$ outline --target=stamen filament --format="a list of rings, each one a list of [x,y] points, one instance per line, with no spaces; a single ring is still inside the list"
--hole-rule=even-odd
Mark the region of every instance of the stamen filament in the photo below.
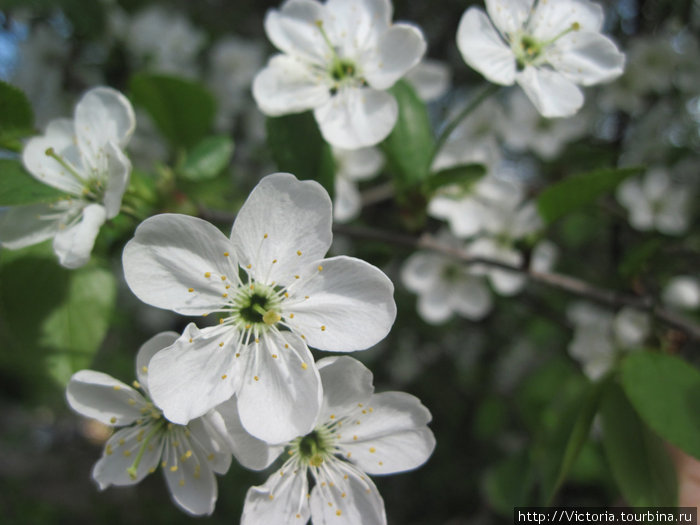
[[[136,479],[138,467],[147,446],[149,442],[155,434],[159,432],[165,424],[165,420],[161,420],[156,423],[151,431],[143,440],[140,448],[134,461],[131,466],[126,470],[131,479]]]

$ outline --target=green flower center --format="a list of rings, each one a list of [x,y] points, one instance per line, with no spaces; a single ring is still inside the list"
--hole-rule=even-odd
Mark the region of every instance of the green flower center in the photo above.
[[[305,436],[295,439],[290,445],[290,454],[298,457],[302,462],[314,467],[319,467],[323,462],[331,457],[334,449],[331,431],[321,425]]]
[[[538,65],[544,61],[543,53],[546,48],[570,32],[580,30],[580,23],[574,22],[567,28],[549,40],[539,41],[530,34],[519,32],[514,35],[509,35],[511,44],[511,48],[515,56],[518,70],[521,71],[529,65]]]
[[[254,283],[248,286],[241,286],[236,292],[236,294],[232,301],[231,317],[238,326],[243,329],[250,329],[251,327],[266,328],[275,325],[281,318],[280,313],[280,299],[278,294],[272,287],[259,283]]]

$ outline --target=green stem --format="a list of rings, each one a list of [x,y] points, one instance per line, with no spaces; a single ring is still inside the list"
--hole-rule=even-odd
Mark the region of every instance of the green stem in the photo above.
[[[79,180],[81,181],[85,181],[84,177],[75,171],[75,169],[70,165],[60,156],[56,153],[53,147],[49,147],[45,152],[45,155],[52,158]]]
[[[166,421],[162,420],[156,423],[151,431],[145,438],[132,465],[126,470],[131,479],[136,479],[137,475],[137,470],[143,455],[148,444],[154,435],[161,430]]]
[[[477,94],[467,106],[450,122],[447,125],[443,130],[436,141],[430,165],[432,165],[439,152],[444,146],[450,136],[462,121],[487,99],[498,91],[501,86],[493,84],[488,84],[481,92]]]

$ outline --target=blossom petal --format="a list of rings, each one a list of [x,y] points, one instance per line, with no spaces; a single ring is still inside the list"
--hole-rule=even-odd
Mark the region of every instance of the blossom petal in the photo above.
[[[610,81],[620,76],[624,72],[625,55],[619,51],[615,44],[607,37],[598,33],[572,32],[559,39],[546,53],[547,61],[560,73],[574,83],[586,86]]]
[[[59,259],[60,264],[68,268],[74,269],[83,266],[89,259],[96,238],[102,225],[105,221],[105,208],[99,204],[90,204],[83,209],[82,216],[78,223],[59,231],[54,238],[53,248]]]
[[[558,72],[546,69],[539,69],[532,67],[526,67],[523,71],[516,74],[516,81],[520,85],[542,116],[549,118],[571,116],[578,112],[584,101],[583,93],[574,83]]]
[[[462,276],[458,282],[454,284],[454,288],[450,302],[455,311],[465,318],[475,321],[481,320],[490,312],[493,307],[493,301],[491,293],[482,279],[477,277],[467,276]]]
[[[296,297],[309,297],[288,307],[283,303],[284,310],[282,314],[286,322],[296,333],[303,334],[307,343],[312,347],[322,350],[347,352],[366,349],[382,340],[389,332],[396,316],[396,305],[393,298],[393,284],[381,270],[361,260],[344,256],[340,256],[320,261],[306,272],[301,272],[301,282],[293,291]]]
[[[290,460],[279,470],[272,474],[263,485],[252,487],[247,492],[241,519],[241,525],[283,524],[296,521],[300,524],[306,524],[311,516],[307,498],[308,490],[307,469],[293,465]],[[296,467],[300,470],[295,473]]]
[[[331,415],[347,413],[357,408],[359,404],[368,403],[374,391],[373,380],[373,375],[367,367],[357,360],[348,356],[334,356],[320,359],[317,364],[323,387],[323,405],[319,417],[319,421],[327,421]]]
[[[428,211],[431,216],[447,220],[450,227],[450,231],[456,236],[460,238],[467,238],[477,233],[482,229],[484,216],[484,206],[476,199],[469,196],[459,199],[448,196],[442,196],[438,195],[429,201]]]
[[[332,145],[342,148],[351,149],[375,145],[385,139],[395,126],[398,116],[398,105],[395,98],[389,93],[369,88],[362,88],[344,87],[334,96],[324,104],[313,111],[324,139]]]
[[[180,334],[172,331],[158,333],[140,346],[136,359],[136,367],[137,377],[139,382],[143,388],[148,388],[148,366],[152,357],[159,351],[174,344],[176,340],[180,337]]]
[[[496,28],[504,34],[512,34],[524,27],[530,15],[535,0],[486,0],[486,9],[488,14]]]
[[[121,486],[136,484],[156,468],[161,458],[164,441],[162,432],[157,432],[146,445],[143,441],[143,435],[149,435],[153,430],[153,423],[125,428],[121,429],[111,436],[106,445],[102,456],[93,467],[92,476],[102,491],[110,485]],[[143,447],[143,453],[134,477],[130,476],[127,470],[134,465],[137,456]]]
[[[351,453],[350,458],[360,469],[369,474],[387,474],[411,470],[423,464],[432,453],[435,446],[435,438],[426,425],[431,419],[431,415],[427,408],[415,397],[403,392],[387,392],[373,395],[367,406],[358,413],[357,408],[353,418],[361,423],[352,426],[352,430],[343,431],[343,436],[338,445],[345,451]]]
[[[282,286],[293,282],[300,266],[323,257],[331,245],[332,205],[327,192],[316,181],[299,181],[292,174],[277,173],[264,177],[253,190],[238,214],[231,233],[231,240],[243,266],[252,265],[251,272],[255,279],[268,283],[272,281]]]
[[[231,398],[237,388],[235,381],[237,374],[231,370],[236,362],[232,352],[227,346],[234,334],[229,328],[210,327],[200,331],[194,324],[190,324],[175,343],[155,354],[149,363],[149,373],[148,388],[154,402],[163,412],[166,418],[173,423],[186,424],[191,420],[204,414],[217,405]]]
[[[427,46],[423,34],[417,27],[407,24],[394,24],[384,32],[377,43],[377,47],[372,49],[371,54],[367,54],[363,62],[363,75],[371,87],[382,90],[390,88],[411,69],[418,64],[425,53]]]
[[[108,87],[97,87],[86,92],[76,106],[75,111],[75,131],[80,149],[85,152],[89,151],[96,155],[99,148],[112,141],[121,148],[125,147],[129,141],[135,129],[136,122],[133,108],[127,98],[116,90]]]
[[[380,38],[390,27],[392,15],[392,6],[390,0],[328,0],[325,4],[329,23],[326,28],[329,38],[338,49],[338,54],[342,57],[356,58],[363,50],[376,47]]]
[[[373,147],[366,147],[352,150],[346,150],[339,148],[334,148],[333,153],[336,160],[338,171],[342,173],[342,177],[355,182],[369,179],[375,176],[381,169],[384,163],[384,156],[379,148]]]
[[[387,525],[383,500],[372,480],[365,476],[351,465],[344,462],[336,461],[333,466],[339,471],[334,477],[328,476],[328,481],[319,483],[312,489],[310,501],[311,513],[315,524],[324,524],[329,523],[341,525]]]
[[[661,202],[655,218],[655,224],[658,231],[668,235],[678,235],[684,233],[688,228],[690,217],[688,212],[692,197],[690,192],[685,188],[680,187],[670,188]]]
[[[211,468],[215,473],[224,474],[229,470],[232,462],[232,453],[229,446],[229,442],[230,436],[227,435],[227,429],[222,416],[215,408],[201,417],[193,420],[188,423],[187,428],[190,432],[192,447],[196,446],[201,448]]]
[[[103,199],[106,212],[106,218],[110,219],[119,214],[123,195],[128,185],[131,171],[131,163],[125,155],[115,144],[110,142],[104,146],[104,152],[106,156],[106,187]]]
[[[148,218],[139,225],[132,240],[127,243],[123,253],[123,264],[126,281],[133,293],[141,300],[156,307],[172,310],[185,315],[205,314],[220,308],[223,303],[219,275],[236,275],[238,271],[234,258],[235,253],[229,240],[216,227],[205,221],[194,217],[175,214],[163,214]]]
[[[417,310],[421,318],[428,323],[435,325],[444,323],[451,318],[453,314],[453,310],[448,300],[451,290],[445,281],[438,281],[433,289],[420,294],[417,301]]]
[[[277,334],[271,333],[264,336],[259,343],[251,345],[240,380],[241,385],[238,394],[238,407],[241,423],[248,433],[271,444],[287,442],[312,430],[316,421],[322,398],[321,381],[310,351],[299,337],[289,332],[284,332]]]
[[[327,102],[330,98],[330,91],[324,75],[320,72],[311,68],[294,56],[284,55],[278,55],[271,57],[266,67],[257,74],[253,82],[252,92],[256,102],[262,112],[269,116],[278,116],[293,113],[297,113],[316,108]]]
[[[490,81],[502,85],[511,85],[515,82],[516,68],[516,62],[514,54],[496,30],[487,16],[480,8],[469,8],[463,15],[458,26],[457,37],[457,45],[463,58],[468,65],[479,72]]]
[[[541,41],[549,41],[555,38],[575,24],[579,27],[578,32],[600,33],[604,20],[604,14],[602,6],[589,0],[557,0],[555,1],[539,2],[536,10],[532,15],[529,25],[532,31],[532,36]]]
[[[428,59],[424,59],[419,63],[406,74],[405,78],[411,85],[422,100],[426,102],[431,102],[440,98],[448,91],[451,81],[451,72],[449,67],[446,63],[436,60]]]
[[[235,396],[230,400],[223,403],[214,409],[222,418],[226,431],[223,435],[229,447],[238,461],[245,468],[253,470],[261,470],[267,468],[280,454],[283,450],[283,446],[272,446],[263,441],[258,439],[251,435],[243,428],[238,410],[237,401]]]
[[[330,51],[316,22],[326,23],[326,8],[318,2],[310,0],[287,0],[279,10],[273,9],[267,12],[264,22],[265,32],[272,43],[281,51],[288,54],[316,64],[323,64],[331,61]]]
[[[217,485],[216,478],[204,451],[189,440],[184,431],[176,433],[176,438],[166,440],[165,448],[163,452],[163,466],[162,470],[173,501],[182,509],[191,515],[208,515],[213,512],[217,497]]]
[[[4,248],[17,249],[39,243],[51,238],[58,232],[62,217],[57,215],[51,203],[39,203],[8,208],[0,214],[0,242]]]
[[[333,211],[334,220],[341,223],[350,221],[355,218],[360,214],[362,207],[360,191],[354,183],[341,177],[336,176],[334,188],[335,192]]]
[[[78,173],[80,177],[84,177],[83,172],[82,160],[75,144],[75,134],[73,122],[68,119],[57,119],[49,123],[43,136],[35,137],[28,140],[23,150],[22,158],[25,168],[37,179],[43,183],[73,195],[81,195],[83,187],[82,181],[64,167],[54,158],[46,154],[51,149]]]
[[[104,424],[121,426],[131,424],[142,416],[140,409],[146,405],[146,401],[140,393],[124,383],[106,374],[90,370],[81,370],[72,376],[66,388],[66,398],[72,409],[84,416],[97,420]]]
[[[402,282],[407,289],[416,293],[424,293],[435,287],[445,266],[445,262],[444,258],[432,253],[424,252],[414,252],[403,264],[401,272],[401,278]]]

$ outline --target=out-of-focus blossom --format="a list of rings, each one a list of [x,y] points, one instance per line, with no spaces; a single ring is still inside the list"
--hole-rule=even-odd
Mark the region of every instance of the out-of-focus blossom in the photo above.
[[[672,278],[667,284],[663,290],[662,297],[663,301],[672,308],[683,310],[694,310],[700,308],[700,278],[688,275],[683,275]]]
[[[451,73],[449,67],[446,63],[436,60],[425,58],[406,74],[405,78],[412,86],[415,90],[418,96],[426,102],[430,102],[439,99],[449,90],[451,82]]]
[[[362,207],[361,196],[357,186],[358,182],[369,179],[377,175],[384,165],[384,157],[381,151],[375,147],[367,147],[354,150],[346,150],[339,148],[333,148],[333,153],[336,171],[335,176],[335,188],[333,215],[335,220],[339,222],[346,222],[358,217]]]

